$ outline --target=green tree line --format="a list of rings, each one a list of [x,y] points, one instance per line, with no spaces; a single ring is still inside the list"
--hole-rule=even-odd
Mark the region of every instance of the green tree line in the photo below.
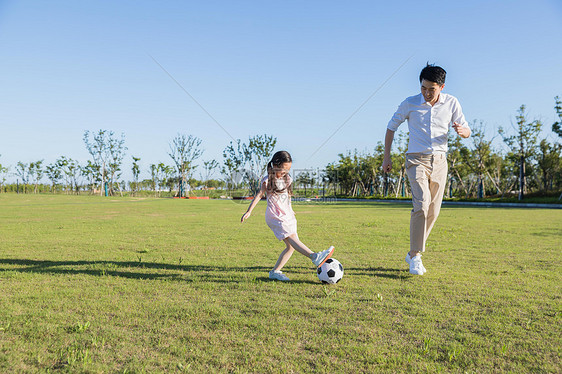
[[[520,200],[529,193],[556,194],[562,192],[562,145],[560,144],[562,116],[562,106],[560,100],[557,96],[555,109],[559,120],[552,125],[552,130],[557,137],[554,141],[550,142],[545,138],[539,139],[543,125],[540,120],[530,120],[527,115],[525,106],[521,106],[517,112],[515,124],[508,128],[501,127],[498,132],[505,150],[494,148],[494,140],[486,137],[486,124],[481,121],[475,121],[471,124],[472,134],[470,138],[462,140],[454,134],[450,134],[448,156],[449,176],[447,193],[449,197],[478,198],[489,196],[507,197],[516,194]],[[392,153],[393,171],[389,173],[382,173],[382,166],[384,146],[380,141],[372,153],[350,152],[339,154],[339,160],[329,164],[320,177],[329,184],[336,183],[339,189],[338,193],[347,196],[366,196],[370,195],[389,196],[408,196],[408,181],[405,175],[405,153],[408,135],[400,132],[397,136],[396,146]]]
[[[150,164],[146,171],[151,177],[141,180],[140,157],[132,156],[132,181],[125,181],[122,176],[126,156],[125,135],[106,130],[86,131],[83,138],[84,144],[91,158],[83,163],[63,155],[48,165],[42,160],[27,163],[18,162],[13,169],[0,165],[0,191],[7,192],[38,193],[44,192],[73,194],[86,193],[110,196],[126,193],[134,195],[147,192],[157,196],[165,195],[186,196],[196,189],[246,190],[250,196],[259,188],[259,177],[265,174],[266,166],[274,151],[277,139],[267,134],[250,136],[247,141],[235,140],[225,147],[222,160],[200,160],[204,152],[201,139],[191,135],[179,134],[169,142],[169,164],[162,162]],[[562,146],[559,141],[562,136],[562,103],[557,96],[554,108],[559,120],[550,126],[554,137],[553,141],[540,137],[544,126],[541,121],[528,118],[525,106],[519,108],[511,127],[501,127],[494,138],[486,138],[486,124],[482,121],[471,122],[472,136],[464,141],[450,133],[448,158],[449,164],[447,196],[465,198],[496,196],[504,197],[516,195],[521,199],[531,193],[553,195],[562,192]],[[389,173],[382,173],[384,146],[379,141],[371,152],[348,151],[338,155],[339,159],[326,165],[323,170],[293,170],[297,191],[304,189],[304,194],[328,190],[335,195],[351,197],[379,196],[384,197],[409,197],[409,185],[405,171],[405,152],[407,148],[408,134],[398,132],[392,154],[394,169]],[[5,184],[8,176],[16,176],[17,183]],[[501,148],[493,145],[496,138],[500,139]],[[210,179],[218,171],[220,178]]]

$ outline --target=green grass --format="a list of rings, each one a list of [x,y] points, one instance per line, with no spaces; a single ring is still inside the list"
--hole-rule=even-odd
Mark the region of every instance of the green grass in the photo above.
[[[404,258],[409,244],[409,205],[399,204],[354,203],[294,205],[299,223],[299,237],[315,251],[336,245],[335,257],[346,267],[343,280],[335,286],[321,286],[309,261],[296,252],[284,269],[292,283],[271,282],[266,277],[282,248],[264,222],[265,203],[261,202],[248,222],[238,223],[249,202],[156,199],[13,195],[1,194],[0,205],[0,372],[102,373],[207,372],[305,373],[440,372],[560,372],[562,363],[562,283],[560,261],[562,246],[562,210],[444,207],[430,239],[423,263],[429,272],[422,277],[410,276]]]

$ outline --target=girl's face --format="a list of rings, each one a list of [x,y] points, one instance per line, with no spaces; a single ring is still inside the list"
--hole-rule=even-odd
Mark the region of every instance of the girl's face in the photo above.
[[[288,162],[284,163],[279,166],[273,165],[273,170],[275,174],[276,178],[281,178],[288,174],[291,168],[292,164],[291,162]]]

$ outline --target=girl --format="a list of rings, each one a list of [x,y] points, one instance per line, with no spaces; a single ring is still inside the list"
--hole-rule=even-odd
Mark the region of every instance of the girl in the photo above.
[[[285,151],[276,152],[267,166],[268,175],[261,180],[261,188],[254,198],[245,214],[241,217],[241,223],[249,218],[254,208],[265,193],[267,197],[267,205],[265,217],[267,225],[271,228],[277,239],[285,241],[286,247],[280,255],[273,269],[269,273],[269,278],[284,281],[289,281],[289,278],[282,273],[281,270],[293,253],[295,249],[300,253],[310,258],[315,266],[320,267],[326,260],[330,258],[334,250],[333,246],[326,250],[316,253],[312,252],[309,248],[300,241],[297,234],[297,223],[294,212],[291,205],[292,185],[292,179],[289,174],[290,169],[292,165],[292,159],[289,153]]]

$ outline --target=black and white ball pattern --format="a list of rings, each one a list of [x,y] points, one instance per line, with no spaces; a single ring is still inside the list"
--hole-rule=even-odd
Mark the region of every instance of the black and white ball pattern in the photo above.
[[[321,267],[317,268],[317,273],[318,277],[322,283],[327,284],[334,284],[340,281],[343,277],[344,271],[342,264],[337,260],[333,258],[329,258]]]

